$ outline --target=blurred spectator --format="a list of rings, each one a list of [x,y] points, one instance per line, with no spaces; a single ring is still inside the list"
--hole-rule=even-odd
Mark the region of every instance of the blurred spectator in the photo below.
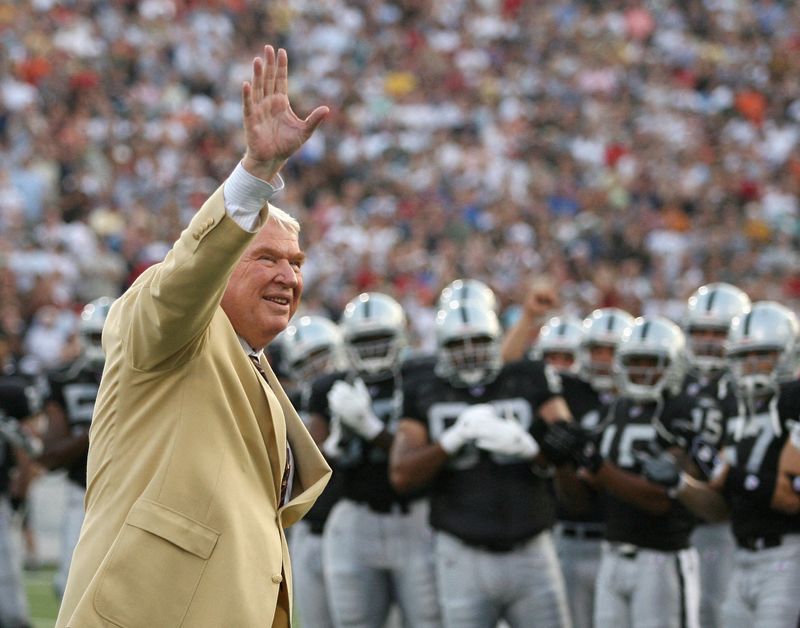
[[[632,312],[674,315],[685,296],[702,283],[730,280],[758,298],[779,298],[797,310],[800,224],[800,98],[795,85],[800,68],[800,6],[793,2],[557,1],[526,3],[513,0],[384,2],[350,1],[271,3],[237,0],[200,3],[181,0],[38,0],[1,5],[0,31],[0,269],[13,271],[13,296],[3,284],[2,324],[24,327],[11,332],[39,362],[54,362],[68,334],[49,307],[72,313],[99,294],[117,294],[164,253],[209,191],[241,155],[239,90],[250,60],[265,39],[287,46],[296,70],[293,87],[311,102],[324,101],[333,109],[324,127],[295,159],[316,163],[313,169],[288,164],[282,204],[305,223],[306,302],[334,316],[361,289],[391,293],[414,313],[414,343],[430,347],[433,295],[455,277],[474,277],[492,286],[505,308],[521,302],[532,277],[545,273],[557,279],[564,311],[583,316],[595,307],[620,306]]]

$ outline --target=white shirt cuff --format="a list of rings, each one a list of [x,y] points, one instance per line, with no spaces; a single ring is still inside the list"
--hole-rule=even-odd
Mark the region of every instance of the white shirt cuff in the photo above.
[[[224,184],[223,193],[226,211],[233,221],[245,230],[254,233],[261,226],[260,213],[264,205],[270,201],[278,191],[283,190],[284,182],[278,173],[275,178],[275,186],[249,173],[239,162]]]

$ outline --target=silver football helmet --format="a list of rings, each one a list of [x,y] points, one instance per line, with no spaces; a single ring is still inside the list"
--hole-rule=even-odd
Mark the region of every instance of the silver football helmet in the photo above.
[[[567,366],[552,365],[558,370],[574,373],[579,371],[578,353],[584,332],[581,320],[575,317],[568,316],[556,316],[549,319],[541,328],[532,349],[531,354],[533,358],[547,362],[550,356],[559,354],[572,357],[572,364]]]
[[[441,292],[438,301],[438,310],[443,310],[452,301],[470,301],[481,304],[485,307],[497,313],[499,306],[496,296],[492,290],[486,284],[481,281],[473,279],[458,279],[445,286]]]
[[[346,353],[351,364],[365,380],[379,379],[396,371],[400,364],[401,354],[407,343],[406,326],[406,319],[403,309],[397,301],[386,294],[375,292],[368,292],[361,294],[346,304],[340,322]]]
[[[688,300],[682,326],[687,338],[687,357],[690,365],[702,373],[708,374],[723,371],[727,366],[725,351],[727,336],[732,320],[750,310],[751,302],[747,294],[735,286],[722,282],[705,284],[697,289]]]
[[[603,392],[610,391],[614,388],[615,382],[613,370],[613,355],[622,338],[624,332],[633,325],[634,317],[622,309],[611,307],[595,309],[583,322],[583,334],[578,355],[579,359],[579,372],[583,379],[589,382],[595,390]],[[601,361],[592,355],[594,348],[606,347],[609,351],[609,360]]]
[[[296,382],[308,382],[326,373],[345,369],[347,364],[342,333],[337,325],[325,317],[316,315],[308,315],[291,324],[281,336],[286,364],[289,373]]]
[[[502,365],[500,350],[501,327],[496,313],[482,303],[467,301],[450,301],[448,305],[437,313],[436,326],[437,360],[435,368],[437,375],[450,381],[452,385],[460,387],[470,387],[488,384],[494,380]]]
[[[740,396],[750,401],[777,391],[779,384],[797,377],[798,361],[798,337],[800,326],[797,315],[782,304],[772,301],[759,301],[754,303],[749,311],[733,319],[727,339],[727,357],[731,374]]]
[[[111,306],[115,299],[108,297],[101,297],[86,304],[81,313],[78,328],[84,360],[94,368],[103,368],[105,357],[101,342],[102,331]]]
[[[618,389],[622,395],[641,401],[658,401],[665,391],[675,395],[680,391],[687,369],[685,351],[686,343],[684,334],[678,325],[663,316],[638,317],[630,328],[626,329],[616,351],[614,363],[614,369]]]

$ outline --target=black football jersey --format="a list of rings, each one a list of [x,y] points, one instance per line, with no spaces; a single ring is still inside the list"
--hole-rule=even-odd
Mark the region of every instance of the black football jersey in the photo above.
[[[506,547],[526,540],[552,526],[555,520],[555,502],[546,477],[536,473],[530,463],[507,458],[466,445],[459,453],[451,458],[430,487],[431,510],[430,519],[432,527],[452,534],[473,545]],[[431,441],[436,441],[457,419],[461,412],[471,405],[489,403],[495,407],[499,415],[519,422],[526,430],[531,431],[538,406],[561,393],[560,377],[542,363],[524,360],[504,366],[494,381],[487,385],[468,388],[459,388],[436,376],[431,367],[425,376],[416,377],[411,388],[405,389],[403,417],[425,423]]]
[[[652,442],[664,448],[674,446],[674,438],[669,429],[673,421],[686,421],[692,406],[690,398],[680,395],[675,397],[666,397],[662,403],[642,403],[623,397],[616,400],[610,410],[607,423],[599,436],[599,449],[604,458],[624,470],[638,475],[641,471],[641,463],[637,456],[637,451],[645,451]],[[606,492],[603,497],[606,516],[606,538],[611,541],[629,543],[641,547],[664,551],[675,551],[689,547],[689,536],[694,524],[693,516],[678,502],[673,501],[668,512],[661,515],[653,515]]]
[[[614,397],[613,393],[599,392],[586,381],[574,375],[562,373],[563,395],[574,421],[578,423],[586,432],[593,434],[599,429],[608,412]],[[576,514],[559,504],[558,513],[558,519],[565,522],[586,523],[597,524],[592,527],[604,525],[603,499],[601,495],[593,491],[590,495],[590,503],[586,512]]]
[[[341,475],[342,495],[357,502],[365,503],[380,511],[388,511],[393,504],[406,504],[409,500],[408,496],[400,496],[390,485],[388,473],[388,452],[368,442],[343,425],[339,457],[333,461],[336,473]],[[372,409],[376,416],[383,421],[388,431],[395,433],[402,407],[402,375],[398,374],[376,381],[366,383],[372,399]],[[309,412],[320,415],[330,425],[331,419],[327,396],[334,383],[339,380],[354,380],[356,376],[348,372],[339,372],[324,376],[313,383],[309,403]]]
[[[15,464],[15,460],[12,449],[4,439],[0,436],[0,497],[7,495],[9,490],[10,478],[11,472]]]
[[[303,519],[310,525],[313,532],[321,533],[333,507],[342,495],[342,476],[334,470],[332,475],[325,488]],[[309,383],[300,387],[286,388],[286,395],[305,424],[309,421],[309,405],[313,384]]]
[[[753,476],[752,481],[774,481],[777,476],[780,454],[786,443],[792,428],[800,418],[800,381],[792,381],[781,386],[779,395],[760,403],[752,414],[745,411],[745,404],[741,404],[741,411],[729,421],[723,455],[726,462],[732,467],[740,469]],[[740,538],[800,533],[800,516],[781,513],[753,502],[753,498],[743,488],[726,493],[731,510],[730,516],[734,535]],[[776,425],[780,427],[780,433],[776,433]]]
[[[693,406],[690,411],[690,419],[694,429],[701,441],[717,449],[721,448],[726,431],[725,425],[728,420],[737,413],[738,406],[730,378],[726,374],[716,378],[710,378],[702,375],[690,374],[686,378],[683,384],[683,394],[692,400]]]
[[[91,368],[81,361],[77,361],[48,374],[48,381],[50,393],[50,399],[60,405],[64,410],[69,426],[73,433],[88,430],[91,423],[95,403],[102,374],[101,370]],[[82,486],[86,487],[86,454],[72,463],[67,471],[68,478]]]

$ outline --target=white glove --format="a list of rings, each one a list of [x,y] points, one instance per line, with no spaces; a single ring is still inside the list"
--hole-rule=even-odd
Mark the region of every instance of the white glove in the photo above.
[[[339,416],[343,425],[348,427],[361,437],[369,441],[374,440],[384,429],[384,424],[374,413],[372,409],[372,399],[363,381],[358,378],[354,385],[342,380],[336,381],[327,396],[329,408],[332,415]]]
[[[469,407],[461,412],[454,424],[445,430],[441,435],[438,442],[441,447],[448,455],[452,455],[462,448],[468,441],[476,438],[479,434],[480,426],[487,417],[490,418],[496,417],[495,411],[490,404],[476,404]]]
[[[341,442],[342,438],[342,430],[341,421],[338,415],[334,415],[331,419],[329,434],[322,445],[322,450],[326,457],[331,460],[334,460],[339,458],[342,452]]]
[[[539,445],[533,437],[516,421],[503,419],[496,416],[483,422],[478,436],[475,442],[476,447],[499,455],[522,460],[532,460],[540,451]]]

